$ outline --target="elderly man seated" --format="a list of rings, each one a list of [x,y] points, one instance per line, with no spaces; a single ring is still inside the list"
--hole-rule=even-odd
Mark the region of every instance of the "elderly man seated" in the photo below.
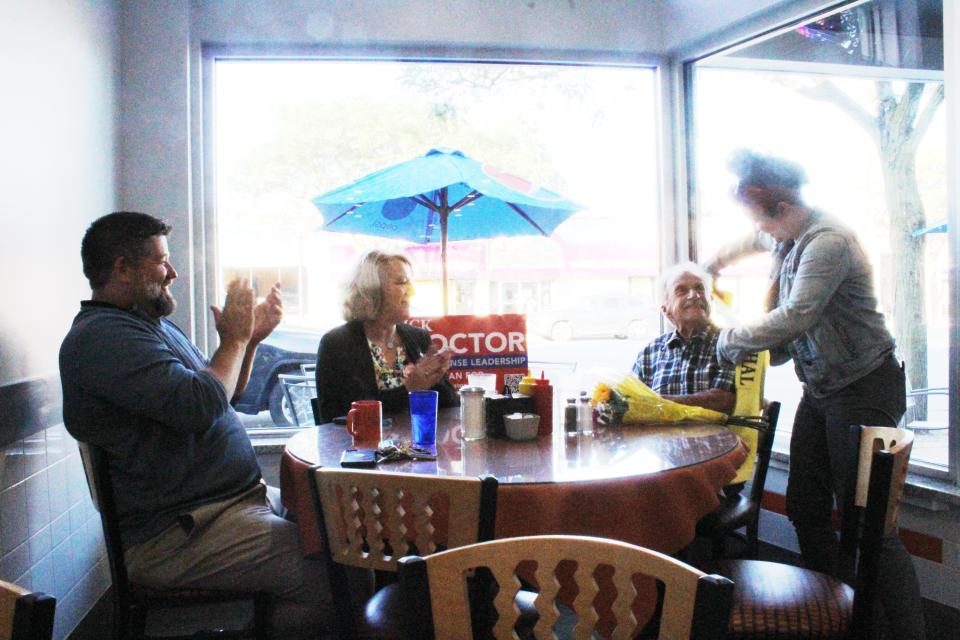
[[[690,261],[670,267],[660,276],[658,288],[662,312],[675,328],[655,339],[640,352],[633,367],[634,371],[642,381],[664,398],[683,404],[694,405],[730,414],[735,406],[735,369],[733,364],[718,361],[716,347],[719,331],[710,321],[709,294],[713,280],[705,270]]]

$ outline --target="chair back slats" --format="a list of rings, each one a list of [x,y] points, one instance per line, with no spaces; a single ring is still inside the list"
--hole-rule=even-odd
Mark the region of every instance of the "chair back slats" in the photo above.
[[[334,561],[347,565],[395,572],[398,559],[413,552],[426,556],[442,548],[449,548],[477,542],[484,530],[492,531],[492,526],[478,527],[478,518],[491,510],[481,507],[484,482],[489,486],[490,479],[440,477],[331,468],[316,468],[311,471],[319,499],[329,551]]]
[[[129,581],[123,553],[123,548],[112,480],[109,468],[109,460],[105,451],[98,447],[85,443],[80,443],[81,456],[88,476],[88,482],[100,515],[116,604],[115,616],[126,616],[129,603]]]
[[[435,554],[425,559],[428,594],[420,594],[429,598],[435,637],[439,640],[462,638],[470,617],[469,591],[461,586],[472,572],[482,567],[490,571],[500,588],[493,602],[498,618],[492,632],[495,638],[514,638],[519,612],[514,601],[521,584],[516,573],[522,561],[533,561],[537,564],[536,579],[540,586],[534,604],[540,617],[533,631],[537,638],[555,638],[553,627],[559,618],[555,602],[560,587],[555,571],[562,562],[575,562],[577,567],[573,574],[578,594],[570,604],[579,621],[571,634],[575,638],[591,638],[600,615],[593,605],[601,589],[594,576],[598,566],[613,567],[613,588],[616,592],[610,610],[615,618],[611,638],[633,638],[641,628],[631,608],[638,592],[632,581],[637,574],[656,579],[664,584],[665,592],[659,628],[661,638],[692,638],[693,622],[701,579],[709,577],[698,570],[660,553],[618,541],[578,536],[533,536],[526,538],[513,538],[472,545]],[[733,583],[718,576],[712,576],[718,587],[705,597],[715,597],[726,590],[727,599],[726,608],[714,620],[712,631],[705,631],[701,638],[718,637],[725,631]],[[417,560],[408,558],[401,563],[400,572],[405,596],[412,597],[407,570]]]

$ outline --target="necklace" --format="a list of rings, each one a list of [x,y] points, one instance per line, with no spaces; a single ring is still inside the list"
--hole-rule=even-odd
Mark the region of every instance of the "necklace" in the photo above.
[[[395,341],[396,335],[395,331],[386,339],[386,345],[388,349],[394,349],[396,346]]]

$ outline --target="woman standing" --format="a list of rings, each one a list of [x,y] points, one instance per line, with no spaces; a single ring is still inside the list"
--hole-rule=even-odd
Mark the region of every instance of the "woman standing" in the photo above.
[[[406,255],[371,251],[361,259],[349,284],[344,306],[344,316],[347,322],[324,335],[319,346],[316,373],[322,420],[328,422],[347,413],[353,400],[374,399],[382,401],[384,414],[396,412],[408,406],[408,391],[431,389],[439,391],[439,407],[458,406],[459,398],[446,376],[453,355],[448,351],[438,352],[427,332],[406,323],[410,316],[409,302],[414,292],[411,280],[411,265]]]
[[[770,348],[775,364],[791,359],[804,389],[792,429],[786,511],[796,530],[802,557],[808,568],[835,575],[838,546],[831,519],[835,495],[840,505],[848,458],[846,453],[849,424],[895,427],[905,410],[905,382],[903,369],[894,356],[895,342],[886,328],[874,294],[872,269],[854,233],[839,221],[805,205],[799,192],[807,177],[800,166],[781,159],[742,152],[730,163],[739,180],[735,195],[755,225],[757,233],[721,252],[706,268],[715,273],[740,256],[772,246],[775,261],[767,313],[753,324],[722,331],[716,346],[719,358],[738,363],[751,353]],[[910,557],[895,534],[885,541],[880,567],[881,601],[890,628],[896,638],[924,638],[924,631],[918,584]]]

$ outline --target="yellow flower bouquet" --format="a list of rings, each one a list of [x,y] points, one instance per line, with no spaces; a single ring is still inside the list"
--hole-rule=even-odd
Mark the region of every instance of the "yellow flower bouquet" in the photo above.
[[[619,376],[619,382],[612,382],[617,376],[604,376],[612,379],[598,382],[594,390],[592,403],[597,410],[600,423],[605,424],[645,424],[683,422],[689,421],[700,422],[723,423],[728,417],[723,413],[699,407],[681,404],[664,399],[641,381],[633,372]]]

